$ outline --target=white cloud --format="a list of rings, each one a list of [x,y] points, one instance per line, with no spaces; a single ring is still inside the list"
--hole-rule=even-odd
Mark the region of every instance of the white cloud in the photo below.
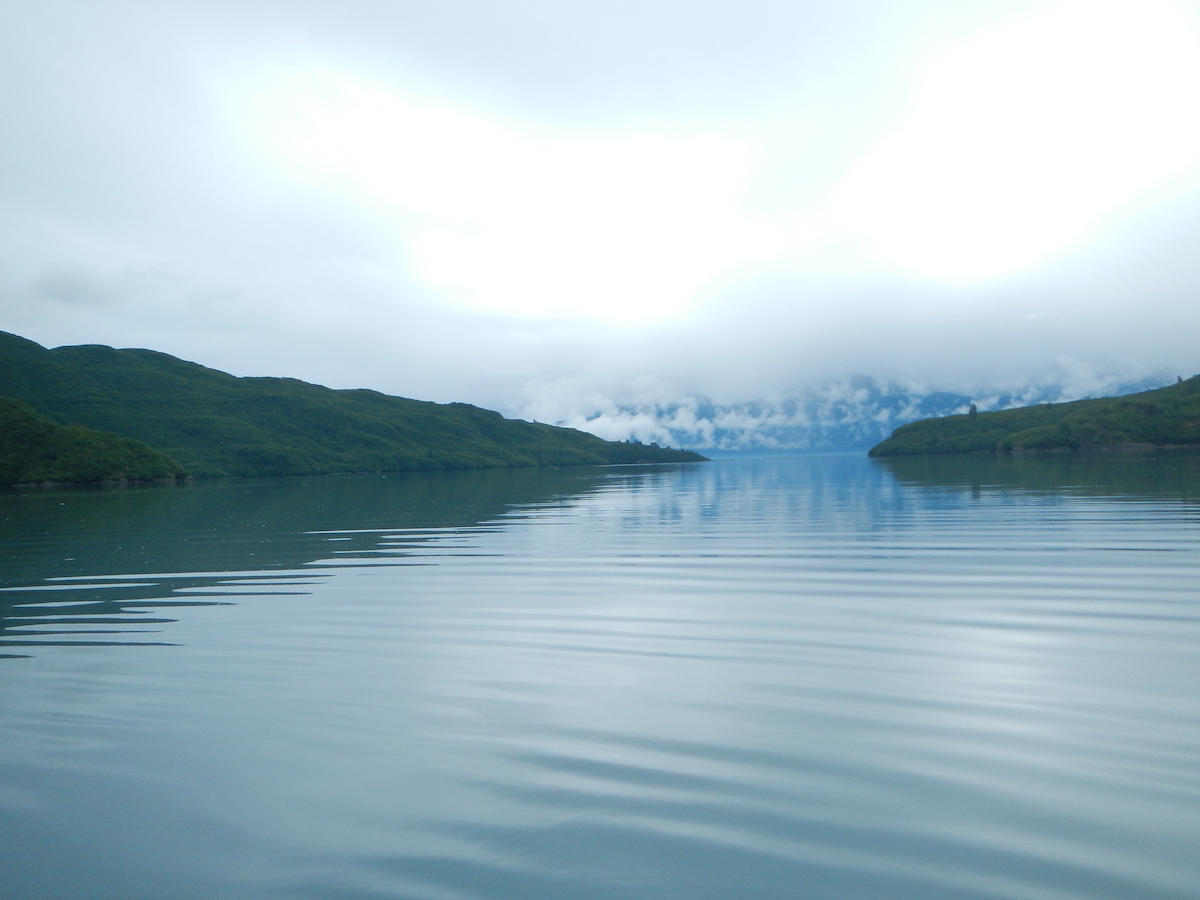
[[[1188,376],[1199,369],[1200,189],[1185,171],[1194,155],[1194,25],[1178,3],[1055,5],[1027,0],[965,4],[948,0],[752,1],[649,4],[450,0],[442,4],[147,2],[16,4],[0,32],[0,81],[21,87],[0,98],[0,326],[47,344],[89,342],[147,346],[240,374],[274,374],[443,401],[457,400],[654,440],[685,431],[709,440],[752,426],[778,444],[783,427],[831,427],[865,404],[849,375],[997,398],[1057,379],[1088,393],[1164,371]],[[917,409],[911,404],[864,412],[879,425]],[[1023,52],[1019,78],[1005,59]]]
[[[836,193],[836,215],[884,257],[919,274],[945,279],[985,279],[1042,262],[1141,196],[1194,169],[1200,161],[1200,120],[1191,112],[1200,107],[1200,45],[1193,21],[1178,4],[1157,0],[1067,0],[943,52],[927,65],[908,116],[853,171]]]
[[[982,411],[1121,394],[1160,386],[1170,380],[1164,371],[1148,377],[1105,376],[1079,360],[1063,356],[1056,367],[1034,379],[1011,382],[996,394],[983,388],[975,393],[937,390],[916,382],[880,381],[862,376],[833,380],[773,396],[719,402],[667,384],[645,385],[641,391],[599,393],[581,390],[569,381],[526,384],[521,411],[525,417],[586,430],[612,441],[629,439],[692,448],[727,450],[837,450],[868,447],[887,437],[896,427],[919,418],[966,413],[972,401]]]
[[[485,115],[414,101],[395,89],[344,73],[319,68],[277,73],[239,98],[238,115],[268,164],[306,186],[320,188],[375,217],[393,235],[413,276],[444,298],[471,307],[519,315],[570,314],[633,321],[678,311],[724,273],[777,254],[780,237],[739,209],[752,161],[746,148],[721,135],[674,133],[586,134],[493,119]]]

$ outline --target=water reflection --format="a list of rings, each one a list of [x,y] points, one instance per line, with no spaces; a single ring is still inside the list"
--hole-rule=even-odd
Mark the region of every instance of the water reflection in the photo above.
[[[0,646],[10,651],[32,645],[161,645],[171,609],[227,603],[238,596],[305,593],[331,569],[351,559],[388,556],[394,564],[454,532],[461,534],[521,507],[563,502],[597,489],[621,470],[585,468],[418,473],[380,476],[218,480],[179,484],[10,490],[0,495]]]
[[[1181,447],[1157,449],[1126,449],[1069,453],[1025,454],[975,454],[896,457],[873,460],[876,465],[906,485],[931,488],[946,487],[969,490],[974,493],[1011,491],[1066,492],[1086,496],[1181,500],[1200,503],[1200,448]]]
[[[1200,823],[1200,661],[1199,534],[1188,487],[1120,492],[1103,479],[1008,476],[975,469],[917,475],[857,458],[835,457],[647,469],[452,474],[406,478],[221,483],[184,491],[9,495],[4,504],[42,503],[39,538],[8,531],[23,553],[6,560],[11,640],[177,642],[176,647],[21,647],[34,658],[4,665],[0,689],[0,879],[6,898],[488,898],[492,900],[679,898],[986,900],[1186,900],[1200,881],[1193,838]],[[170,603],[223,603],[222,608],[187,611]]]
[[[243,597],[305,593],[344,566],[428,564],[431,557],[473,553],[473,536],[518,523],[532,511],[572,507],[590,495],[612,491],[622,499],[618,519],[627,535],[720,539],[722,556],[753,542],[762,556],[762,533],[839,533],[864,546],[913,517],[947,514],[986,494],[1007,503],[1014,492],[1200,502],[1200,452],[1183,450],[1103,454],[930,456],[867,461],[855,455],[791,460],[742,460],[690,466],[498,470],[316,478],[220,480],[168,485],[5,491],[0,502],[0,656],[12,656],[32,645],[168,645],[172,610],[229,603]]]

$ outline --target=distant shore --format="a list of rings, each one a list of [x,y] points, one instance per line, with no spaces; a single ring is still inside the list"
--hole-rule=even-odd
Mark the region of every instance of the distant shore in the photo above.
[[[977,412],[973,406],[967,413],[909,423],[895,430],[891,436],[868,451],[871,457],[988,452],[1065,452],[1087,450],[1118,452],[1123,450],[1200,445],[1200,375],[1169,386],[1115,398],[1090,399],[989,412]]]

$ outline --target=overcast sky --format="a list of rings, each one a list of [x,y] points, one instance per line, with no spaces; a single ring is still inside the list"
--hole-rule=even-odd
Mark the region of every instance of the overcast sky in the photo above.
[[[1085,391],[1121,380],[1200,372],[1200,9],[1179,1],[975,2],[968,0],[292,0],[288,2],[0,0],[0,327],[50,346],[82,342],[153,348],[241,375],[282,375],[439,401],[462,400],[546,420],[577,418],[615,399],[704,395],[728,403],[778,395],[856,374],[963,392],[1074,377]]]

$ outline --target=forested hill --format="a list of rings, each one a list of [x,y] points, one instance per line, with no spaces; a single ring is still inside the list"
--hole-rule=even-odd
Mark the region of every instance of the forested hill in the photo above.
[[[705,458],[693,452],[622,442],[609,442],[577,430],[502,418],[501,414],[462,403],[439,404],[395,397],[368,390],[335,390],[287,378],[240,378],[158,352],[93,345],[61,347],[51,350],[17,336],[0,332],[0,397],[14,398],[61,426],[79,426],[134,439],[160,451],[193,476],[322,474],[337,472],[374,472],[431,469],[697,461]]]
[[[1200,375],[1174,385],[1115,398],[1091,399],[998,411],[957,415],[917,421],[897,428],[889,438],[872,448],[868,454],[877,457],[921,454],[1093,448],[1135,444],[1162,445],[1200,444]]]
[[[80,482],[169,479],[185,474],[183,467],[139,441],[78,426],[61,426],[12,398],[0,398],[0,485],[52,482]]]

